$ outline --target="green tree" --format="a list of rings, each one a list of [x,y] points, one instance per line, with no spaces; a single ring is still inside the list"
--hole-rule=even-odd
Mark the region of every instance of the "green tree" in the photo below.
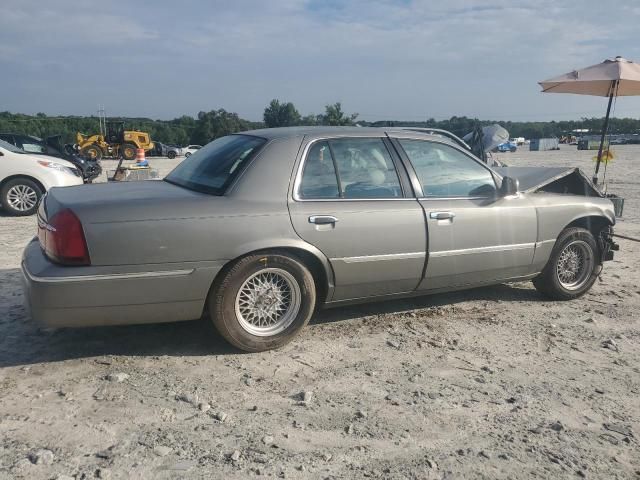
[[[311,126],[322,125],[323,119],[323,115],[310,114],[301,118],[300,123],[300,125],[307,126]]]
[[[292,126],[300,124],[301,116],[299,112],[291,102],[283,103],[276,99],[273,99],[264,111],[263,117],[265,125],[268,128]]]
[[[358,113],[347,115],[342,110],[341,102],[336,102],[335,104],[327,105],[325,107],[325,113],[322,117],[322,124],[326,125],[335,126],[353,125],[355,121],[358,116]]]
[[[199,112],[191,138],[192,143],[203,145],[216,138],[241,131],[245,131],[251,128],[251,123],[240,118],[237,113],[228,112],[222,109],[207,112]]]

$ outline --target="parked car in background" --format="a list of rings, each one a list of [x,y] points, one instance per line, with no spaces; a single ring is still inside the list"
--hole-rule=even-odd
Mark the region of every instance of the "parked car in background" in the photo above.
[[[168,145],[160,142],[154,141],[154,146],[148,153],[147,151],[147,156],[151,156],[168,157],[169,159],[173,159],[177,157],[182,155],[182,148],[172,145]]]
[[[183,153],[184,153],[185,157],[188,157],[203,147],[199,145],[188,145],[182,149]]]
[[[516,152],[517,150],[517,145],[515,142],[509,141],[510,142],[505,142],[501,144],[496,147],[496,151],[501,152]]]
[[[18,216],[30,215],[35,213],[39,201],[44,193],[53,187],[81,185],[83,181],[80,171],[71,163],[65,160],[40,154],[27,153],[15,146],[0,139],[0,204],[5,212],[11,215]]]
[[[472,155],[468,149],[446,136],[392,128],[307,127],[257,130],[218,138],[185,160],[162,181],[112,183],[51,190],[38,209],[38,238],[28,243],[23,258],[25,295],[34,319],[53,327],[127,324],[188,320],[208,315],[222,335],[235,346],[246,351],[260,351],[285,345],[306,325],[317,307],[425,294],[529,279],[544,296],[562,301],[577,298],[589,290],[602,269],[603,261],[613,259],[612,227],[615,221],[613,204],[596,189],[578,179],[560,186],[556,169],[512,167],[503,176]],[[518,177],[522,178],[527,191],[519,191]]]
[[[102,168],[99,161],[87,159],[81,156],[75,151],[71,145],[64,145],[61,140],[61,135],[55,135],[42,139],[34,136],[12,133],[0,133],[0,139],[17,147],[30,154],[46,155],[63,159],[68,161],[75,165],[81,172],[85,183],[90,183],[102,173]]]

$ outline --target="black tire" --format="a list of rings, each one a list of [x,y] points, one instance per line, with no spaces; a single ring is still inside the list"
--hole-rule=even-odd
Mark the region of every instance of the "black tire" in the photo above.
[[[35,182],[27,178],[15,178],[5,183],[0,190],[0,202],[4,210],[11,216],[26,216],[33,215],[36,211],[43,193],[42,188]]]
[[[95,160],[97,161],[102,159],[103,153],[100,147],[96,145],[90,145],[81,149],[80,154],[85,158],[89,160]]]
[[[301,261],[292,256],[276,252],[269,252],[261,254],[250,255],[239,260],[222,272],[221,277],[217,279],[210,294],[208,302],[210,317],[218,331],[229,343],[242,350],[249,352],[257,352],[279,348],[291,341],[309,321],[314,311],[316,300],[316,291],[313,276]],[[294,296],[295,285],[291,284],[290,306],[280,318],[285,320],[288,315],[290,320],[281,323],[282,331],[276,331],[272,334],[255,334],[248,331],[247,321],[238,316],[236,306],[241,288],[255,276],[267,275],[274,272],[279,272],[297,285],[298,291]],[[294,303],[295,295],[299,296],[297,310],[291,307]],[[274,292],[271,288],[267,293]]]
[[[174,151],[170,151],[167,153],[167,157],[170,159],[175,159],[176,157],[176,152]]]
[[[532,280],[535,288],[546,297],[556,300],[569,300],[577,298],[583,295],[590,289],[597,278],[601,268],[598,245],[596,240],[591,232],[582,228],[566,228],[559,236],[552,251],[549,261],[540,274]],[[561,256],[568,246],[583,251],[585,266],[579,278],[585,278],[569,289],[561,280],[558,267]],[[585,257],[590,255],[590,260]]]
[[[136,159],[136,153],[138,148],[136,144],[130,143],[123,143],[120,150],[122,157],[126,160],[132,160]]]
[[[185,154],[185,158],[188,158],[191,154],[191,152],[186,152]]]

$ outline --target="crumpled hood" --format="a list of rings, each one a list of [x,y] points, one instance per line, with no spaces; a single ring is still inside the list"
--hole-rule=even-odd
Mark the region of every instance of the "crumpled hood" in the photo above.
[[[589,196],[603,197],[604,196],[584,173],[579,168],[573,167],[495,167],[494,170],[502,176],[507,176],[518,180],[520,191],[528,193],[539,191],[544,191],[552,193],[562,193]]]

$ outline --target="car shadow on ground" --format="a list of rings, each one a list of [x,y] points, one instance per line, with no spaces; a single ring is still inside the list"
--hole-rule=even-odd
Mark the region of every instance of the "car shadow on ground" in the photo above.
[[[211,323],[205,319],[176,323],[71,329],[43,329],[33,322],[23,305],[21,286],[21,273],[19,269],[0,270],[0,367],[18,366],[108,355],[149,356],[189,356],[243,354],[218,335]],[[424,308],[449,305],[472,300],[535,301],[541,299],[534,290],[520,285],[499,285],[489,287],[451,293],[396,300],[380,301],[345,307],[326,309],[317,312],[311,322],[312,325],[351,320],[370,315],[390,314]]]

